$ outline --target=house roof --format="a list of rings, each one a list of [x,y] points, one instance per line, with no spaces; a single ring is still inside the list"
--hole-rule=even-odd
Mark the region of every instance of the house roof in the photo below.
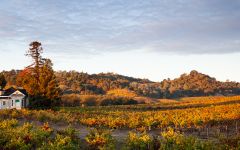
[[[28,95],[25,89],[17,89],[12,87],[7,89],[6,89],[3,94],[3,95],[0,96],[9,96],[14,93],[14,92],[19,91],[25,95],[27,96]]]
[[[9,99],[11,97],[6,97],[0,96],[0,99]]]

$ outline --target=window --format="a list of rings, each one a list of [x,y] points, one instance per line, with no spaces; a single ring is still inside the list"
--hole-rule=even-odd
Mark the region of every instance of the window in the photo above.
[[[12,107],[14,104],[13,99],[12,101]]]
[[[6,105],[6,101],[2,101],[4,102],[1,104]]]

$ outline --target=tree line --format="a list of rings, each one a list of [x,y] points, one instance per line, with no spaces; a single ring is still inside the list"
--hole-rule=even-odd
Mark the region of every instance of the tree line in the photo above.
[[[214,78],[204,74],[198,72],[194,70],[188,74],[184,74],[174,80],[166,79],[161,82],[153,82],[149,80],[145,79],[138,79],[120,75],[111,73],[89,74],[81,72],[72,71],[68,72],[64,71],[60,72],[55,72],[57,79],[62,90],[67,93],[92,94],[106,94],[108,91],[116,89],[127,89],[133,91],[138,95],[143,96],[155,98],[174,98],[185,97],[202,96],[225,95],[236,95],[240,94],[240,83],[236,82],[222,82],[218,81]]]
[[[223,82],[218,81],[214,78],[196,71],[192,71],[188,74],[184,74],[177,78],[172,80],[166,79],[161,82],[153,82],[149,80],[145,79],[139,79],[116,74],[110,73],[90,74],[82,72],[72,71],[58,71],[50,75],[50,80],[54,75],[54,80],[63,94],[69,94],[92,95],[103,95],[112,90],[119,89],[127,89],[134,92],[140,96],[144,96],[154,98],[177,98],[184,97],[203,96],[226,95],[240,95],[240,83],[227,81]],[[27,81],[23,80],[23,76],[28,73],[28,68],[22,71],[18,70],[4,71],[2,73],[7,81],[7,86],[17,85],[16,86],[22,85],[25,89],[25,83],[29,82],[34,80],[27,78]],[[41,92],[46,94],[52,90],[50,88]],[[52,65],[47,63],[48,67],[45,65],[45,69],[49,70],[49,65]],[[48,93],[49,97],[54,96],[54,94]],[[45,75],[49,75],[47,72]],[[21,84],[18,82],[21,81]]]

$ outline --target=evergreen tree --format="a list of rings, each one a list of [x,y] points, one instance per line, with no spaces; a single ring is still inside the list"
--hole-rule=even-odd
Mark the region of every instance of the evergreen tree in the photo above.
[[[25,55],[28,56],[30,56],[33,60],[34,62],[28,67],[34,66],[34,68],[38,68],[42,66],[44,62],[44,60],[41,56],[41,55],[43,52],[42,44],[40,42],[36,41],[32,42],[28,45],[30,46],[29,49]]]

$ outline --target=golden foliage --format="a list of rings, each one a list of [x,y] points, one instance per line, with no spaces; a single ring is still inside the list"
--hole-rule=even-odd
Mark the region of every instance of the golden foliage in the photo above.
[[[109,95],[111,95],[123,97],[135,97],[138,95],[133,91],[131,91],[127,89],[113,89],[115,90],[111,90],[106,93]]]

